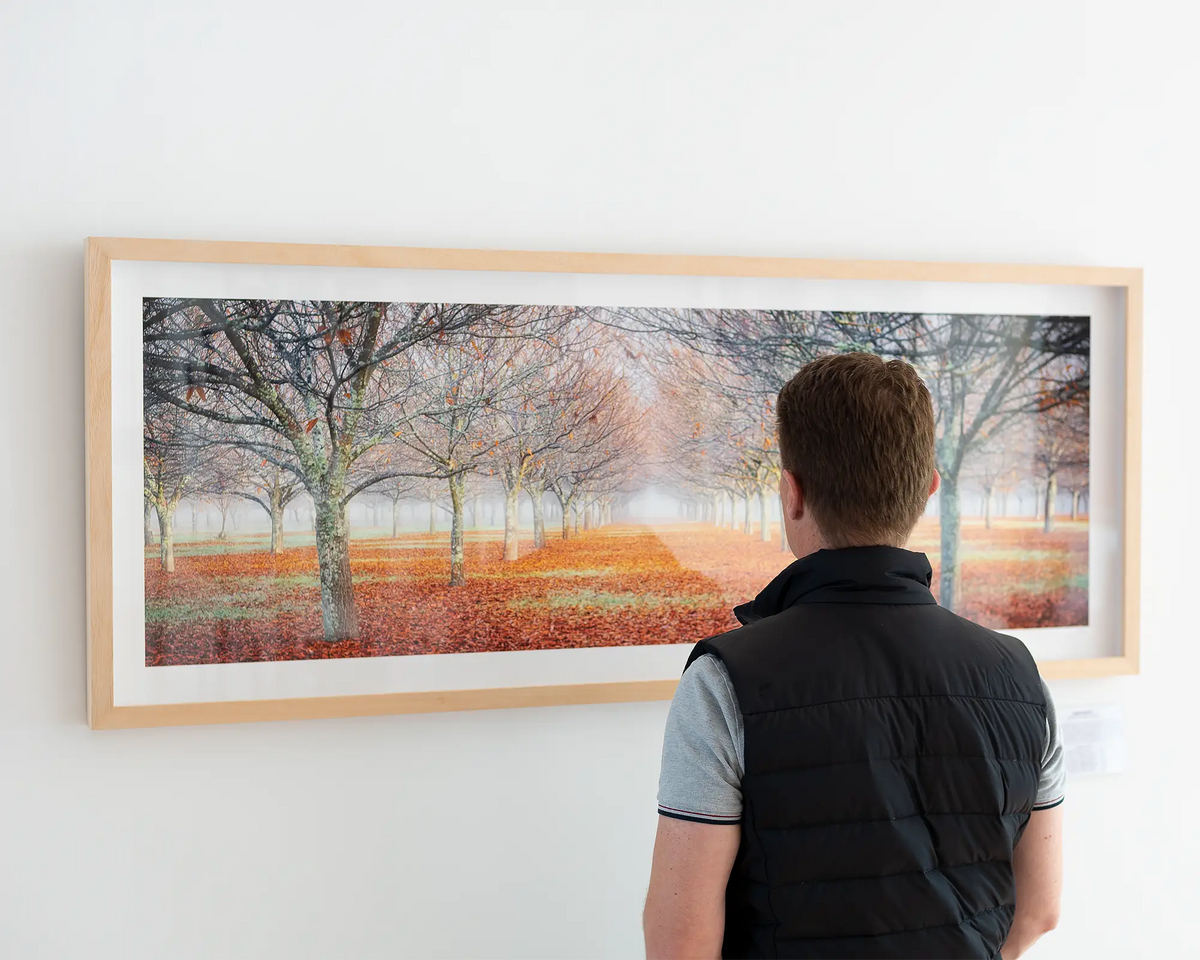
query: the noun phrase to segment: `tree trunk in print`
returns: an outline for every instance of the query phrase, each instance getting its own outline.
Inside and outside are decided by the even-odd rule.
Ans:
[[[1071,490],[1071,512],[1070,516],[1071,520],[1078,520],[1080,494],[1078,490]]]
[[[743,532],[749,536],[752,532],[751,507],[751,494],[745,495],[745,513],[743,527]]]
[[[1043,533],[1051,533],[1055,527],[1055,505],[1058,487],[1056,473],[1051,473],[1046,484],[1044,508],[1044,516]]]
[[[144,498],[144,543],[147,547],[153,545],[154,541],[153,532],[151,526],[151,516],[152,506],[149,499]]]
[[[561,517],[562,535],[562,540],[568,540],[570,537],[570,524],[571,502],[562,503]]]
[[[589,502],[583,506],[583,529],[586,531],[590,531],[593,527],[593,504]]]
[[[226,539],[226,529],[228,514],[228,507],[220,507],[221,523],[221,527],[219,533],[218,531],[217,539],[221,540]]]
[[[392,531],[391,536],[394,540],[399,537],[400,515],[400,502],[398,498],[392,500]]]
[[[760,541],[767,543],[771,542],[770,501],[765,490],[759,490],[761,520]]]
[[[728,528],[732,530],[736,528],[736,501],[733,493],[727,493],[728,511]]]
[[[956,477],[947,474],[942,477],[940,501],[940,571],[939,604],[952,611],[959,605],[961,594],[959,567],[961,532],[960,501]]]
[[[282,502],[282,492],[277,484],[272,488],[270,503],[271,529],[270,552],[274,557],[283,552],[283,532],[284,506]]]
[[[450,586],[462,586],[465,582],[464,545],[464,502],[465,480],[462,474],[456,474],[450,478],[449,487],[452,509],[450,547],[451,559]]]
[[[173,573],[175,568],[173,546],[173,506],[160,501],[156,506],[159,521],[160,533],[160,563],[162,571],[169,574]]]
[[[473,501],[471,518],[473,527],[476,528],[482,526],[482,519],[481,515],[482,507],[482,498],[476,496]]]
[[[713,520],[714,526],[718,528],[722,527],[724,518],[723,516],[724,498],[718,494],[713,503]]]
[[[984,492],[984,505],[985,529],[992,529],[992,524],[993,514],[992,509],[994,492],[992,487],[985,487]]]
[[[272,517],[271,540],[271,544],[270,551],[273,556],[278,556],[283,552],[284,546],[283,525],[284,527],[284,517],[282,509],[278,509]]]
[[[341,497],[332,495],[316,504],[316,541],[318,557],[323,628],[326,641],[336,641],[356,637],[359,631],[349,558],[349,535],[345,511],[339,501]]]
[[[544,506],[543,501],[545,486],[542,481],[531,481],[525,486],[531,499],[533,510],[534,544],[535,549],[540,549],[546,547]]]
[[[577,503],[573,505],[573,532],[576,537],[580,534],[580,515],[581,509],[580,505]]]
[[[196,501],[190,501],[190,514],[191,532],[194,537],[198,534],[198,511]]]
[[[428,532],[432,534],[436,533],[436,501],[431,499],[429,502],[429,528]]]
[[[506,490],[505,501],[504,528],[504,561],[516,561],[518,557],[518,511],[520,486],[514,483]]]

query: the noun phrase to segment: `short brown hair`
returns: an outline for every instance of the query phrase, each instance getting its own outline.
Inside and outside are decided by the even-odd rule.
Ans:
[[[930,394],[914,367],[901,360],[887,361],[867,353],[847,353],[821,357],[805,365],[780,391],[776,412],[782,466],[794,476],[828,546],[903,545],[925,509],[935,468],[935,424]]]

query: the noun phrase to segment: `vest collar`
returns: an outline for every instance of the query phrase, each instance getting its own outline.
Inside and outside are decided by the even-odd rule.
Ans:
[[[795,561],[782,571],[754,600],[735,607],[734,614],[743,625],[780,613],[796,603],[919,604],[937,604],[930,590],[932,570],[925,554],[888,546],[873,546],[821,550]]]

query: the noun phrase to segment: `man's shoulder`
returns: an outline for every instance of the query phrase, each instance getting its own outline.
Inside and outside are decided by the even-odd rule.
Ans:
[[[773,683],[781,673],[811,677],[820,686],[829,676],[838,679],[851,675],[873,676],[898,670],[910,681],[914,676],[944,680],[951,686],[961,686],[976,677],[993,696],[1035,701],[1041,700],[1042,682],[1031,653],[1020,639],[987,627],[935,604],[888,606],[887,611],[908,610],[916,617],[890,617],[880,605],[798,604],[772,615],[702,640],[691,653],[689,666],[708,653],[717,657],[733,679],[735,688]],[[883,671],[883,661],[892,666]]]
[[[771,642],[791,632],[788,621],[794,621],[797,608],[793,607],[774,615],[753,621],[703,639],[696,644],[688,660],[688,667],[707,655],[714,658],[725,666],[729,657],[736,656],[753,655],[758,647]]]
[[[1024,642],[1019,638],[985,626],[938,606],[945,616],[953,619],[960,630],[963,638],[992,649],[1012,668],[1020,670],[1030,680],[1036,678],[1039,686],[1041,686],[1040,674],[1033,656]]]

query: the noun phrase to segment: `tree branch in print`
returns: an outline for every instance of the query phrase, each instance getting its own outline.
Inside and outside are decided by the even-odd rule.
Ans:
[[[284,514],[307,504],[317,553],[322,638],[333,644],[361,635],[346,511],[361,498],[391,507],[393,537],[406,499],[428,502],[430,531],[449,519],[448,586],[463,587],[470,578],[466,530],[479,522],[485,495],[503,503],[503,563],[522,562],[519,514],[523,495],[532,503],[533,551],[547,549],[546,512],[559,515],[558,541],[603,524],[648,488],[670,490],[686,515],[701,514],[720,527],[742,505],[743,531],[770,543],[775,493],[782,470],[774,431],[778,390],[806,362],[825,353],[864,350],[913,363],[930,389],[938,422],[937,459],[943,483],[940,499],[940,599],[953,608],[961,591],[960,500],[964,482],[1003,492],[1013,470],[1011,450],[1022,446],[1048,501],[1061,481],[1086,496],[1089,323],[1087,318],[756,309],[565,306],[414,302],[152,298],[143,301],[146,521],[159,514],[159,573],[175,573],[173,515],[182,499],[216,504],[224,527],[242,503],[258,505],[271,522],[270,557],[284,552]]]

